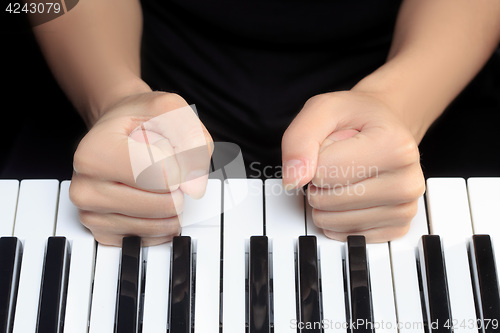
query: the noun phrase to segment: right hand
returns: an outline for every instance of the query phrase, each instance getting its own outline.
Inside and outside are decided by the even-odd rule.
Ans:
[[[189,107],[185,100],[176,94],[159,92],[149,92],[123,98],[103,113],[79,144],[74,156],[74,170],[70,190],[70,200],[78,207],[80,222],[89,229],[100,244],[120,246],[124,236],[135,235],[140,236],[145,246],[160,244],[169,241],[180,232],[180,222],[184,193],[196,198],[201,197],[205,191],[212,148],[212,138],[194,112],[171,113],[172,117],[155,122],[155,118],[177,109]],[[159,157],[165,158],[145,170],[146,178],[137,176],[133,166],[134,151],[145,152],[143,166],[149,162],[151,154],[157,162]],[[142,124],[149,124],[154,123],[144,131],[140,129]],[[150,145],[143,143],[147,137]]]

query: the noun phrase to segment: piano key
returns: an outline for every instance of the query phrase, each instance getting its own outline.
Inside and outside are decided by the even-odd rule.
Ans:
[[[468,240],[472,234],[472,227],[465,180],[461,178],[432,178],[427,180],[427,204],[431,234],[440,235],[446,271],[452,317],[455,324],[454,329],[455,333],[468,332],[478,332],[473,326],[459,324],[472,322],[476,321],[476,315],[467,250]]]
[[[18,195],[19,187],[19,181],[15,180],[0,180],[0,221],[0,236],[13,236],[14,217],[15,218]]]
[[[168,326],[168,308],[169,292],[170,270],[171,248],[171,242],[147,248],[147,261],[145,282],[143,314],[143,332],[158,333],[165,333]]]
[[[252,236],[250,239],[249,266],[249,333],[270,333],[270,298],[269,263],[268,240],[267,236]]]
[[[115,315],[118,286],[120,255],[121,249],[117,247],[109,246],[98,244],[96,258],[94,279],[91,305],[92,306],[89,325],[89,333],[113,332],[115,325]]]
[[[423,235],[419,248],[419,258],[421,275],[425,301],[426,313],[427,316],[426,320],[430,332],[453,332],[452,327],[453,325],[448,294],[445,265],[442,251],[440,237],[436,235]]]
[[[304,214],[304,195],[299,191],[284,191],[281,179],[270,179],[265,181],[265,208],[266,234],[269,238],[272,249],[272,266],[271,275],[272,279],[273,313],[273,324],[275,333],[297,332],[293,324],[298,324],[296,300],[297,291],[294,276],[296,276],[295,267],[295,253],[296,243],[299,236],[306,234]]]
[[[500,266],[500,224],[497,222],[500,221],[500,211],[498,208],[498,204],[500,201],[500,177],[492,178],[484,178],[470,178],[467,180],[469,199],[474,231],[477,234],[486,234],[490,235],[493,245],[494,254],[497,270]]]
[[[191,312],[192,290],[192,263],[191,238],[187,236],[177,236],[173,238],[172,251],[171,284],[169,327],[170,327],[170,333],[191,333]]]
[[[0,332],[11,332],[15,305],[16,301],[19,273],[21,258],[21,242],[15,237],[2,237],[0,240]]]
[[[21,243],[17,244],[18,240],[10,239],[5,237],[0,253],[0,331],[4,332],[8,332],[12,329],[17,293],[17,285],[19,280],[20,256]],[[19,186],[19,181],[15,180],[0,180],[0,237],[5,236],[12,236],[18,198]]]
[[[245,277],[247,276],[246,253],[248,253],[248,244],[250,236],[263,234],[263,212],[262,181],[255,179],[228,179],[224,183],[223,249],[223,294],[222,313],[223,317],[222,328],[224,333],[244,333],[246,326],[246,314]]]
[[[22,180],[20,186],[18,204],[14,228],[14,236],[18,237],[23,243],[23,255],[22,259],[13,332],[17,333],[36,332],[36,327],[43,263],[47,238],[53,236],[59,185],[58,180]]]
[[[60,185],[60,190],[56,229],[55,236],[65,236],[69,242],[71,250],[70,263],[66,302],[66,307],[64,323],[64,331],[75,333],[87,333],[88,329],[88,323],[90,316],[90,307],[96,250],[96,243],[90,231],[81,224],[78,217],[78,210],[71,202],[69,196],[69,191],[70,181],[63,181]]]
[[[50,237],[47,242],[47,248],[44,263],[37,327],[37,332],[44,333],[57,333],[62,332],[64,319],[67,279],[69,264],[69,250],[67,241],[65,237]]]
[[[362,236],[348,236],[347,240],[346,269],[348,281],[348,292],[350,304],[350,321],[353,325],[352,332],[365,333],[374,333],[374,322],[371,297],[370,293],[369,274],[367,259],[365,238]]]
[[[193,244],[193,259],[195,267],[194,271],[196,276],[200,276],[203,278],[195,279],[194,310],[194,333],[219,332],[220,322],[220,265],[221,251],[220,247],[221,225],[221,208],[222,204],[221,197],[221,181],[217,179],[209,179],[205,195],[200,200],[195,200],[187,196],[185,198],[182,220],[187,226],[182,227],[182,235],[191,237]]]
[[[134,236],[124,237],[122,241],[120,272],[117,306],[117,314],[116,333],[134,333],[138,332],[139,324],[139,309],[142,275],[142,261],[141,238]]]
[[[318,246],[318,256],[321,275],[320,279],[323,319],[323,327],[324,333],[339,332],[346,332],[346,310],[344,280],[344,242],[336,241],[328,238],[324,235],[323,231],[314,225],[312,217],[312,207],[306,204],[307,212],[307,235],[316,235]]]
[[[300,322],[299,332],[321,332],[321,320],[319,286],[319,274],[317,252],[317,244],[315,236],[300,236],[298,242],[298,268],[299,300],[299,309]]]
[[[388,243],[382,243],[378,244],[367,244],[367,255],[369,274],[374,324],[377,333],[397,333],[397,323],[394,292],[393,285],[391,267],[391,263]]]
[[[492,320],[500,321],[500,302],[499,283],[495,266],[493,250],[490,236],[486,235],[474,235],[470,244],[470,253],[472,261],[473,278],[475,289],[476,302],[479,316],[478,324],[480,332],[487,333],[500,332],[498,325],[493,325]]]
[[[390,250],[392,262],[392,270],[394,285],[395,300],[400,333],[423,333],[424,330],[420,292],[417,267],[417,252],[418,246],[421,236],[427,234],[427,221],[424,200],[422,196],[418,203],[418,210],[416,215],[412,221],[409,232],[404,236],[390,242]]]

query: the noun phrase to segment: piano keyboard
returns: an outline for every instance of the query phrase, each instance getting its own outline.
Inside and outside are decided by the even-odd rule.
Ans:
[[[391,333],[444,332],[499,332],[500,306],[497,270],[500,257],[500,178],[472,178],[467,181],[457,178],[432,178],[427,181],[426,197],[419,200],[419,209],[406,236],[388,243],[366,245],[363,236],[352,236],[344,243],[327,239],[312,223],[310,208],[301,193],[283,192],[280,179],[267,181],[235,179],[223,182],[210,179],[205,197],[197,201],[186,198],[182,234],[170,243],[152,247],[141,247],[139,237],[125,237],[122,248],[97,245],[92,236],[78,221],[77,211],[68,198],[69,183],[52,180],[0,180],[0,332],[78,333],[135,332],[203,333],[208,332],[238,333],[283,332],[378,332]]]

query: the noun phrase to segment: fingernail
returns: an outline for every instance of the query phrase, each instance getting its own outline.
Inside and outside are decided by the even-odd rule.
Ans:
[[[303,178],[305,174],[305,163],[301,160],[297,160],[293,159],[284,162],[283,167],[283,183],[285,190],[291,190],[295,188]]]

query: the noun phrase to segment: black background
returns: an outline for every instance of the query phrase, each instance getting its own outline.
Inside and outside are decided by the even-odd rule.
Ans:
[[[5,14],[4,8],[0,8],[2,12],[0,34],[2,49],[0,53],[2,80],[2,86],[0,91],[2,119],[0,133],[0,178],[24,179],[29,178],[43,178],[70,179],[72,170],[72,157],[78,143],[86,130],[79,116],[58,86],[45,63],[26,21],[22,16]],[[430,129],[420,146],[423,170],[426,177],[441,176],[457,176],[461,177],[482,176],[500,176],[500,49],[493,56],[481,72]]]

